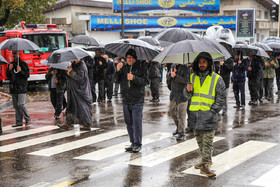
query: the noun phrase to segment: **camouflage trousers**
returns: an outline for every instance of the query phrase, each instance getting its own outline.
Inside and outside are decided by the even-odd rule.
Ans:
[[[194,130],[194,134],[196,138],[199,148],[203,163],[206,162],[212,162],[213,145],[213,141],[215,133],[215,130],[206,131],[200,130]]]

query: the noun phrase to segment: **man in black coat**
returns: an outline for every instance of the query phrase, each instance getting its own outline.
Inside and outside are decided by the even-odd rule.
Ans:
[[[152,96],[152,100],[149,101],[152,102],[159,102],[159,88],[160,84],[161,70],[160,71],[161,66],[158,62],[152,61],[148,61],[147,59],[146,63],[147,61],[148,74],[150,85]]]
[[[100,103],[105,101],[104,95],[105,83],[105,74],[107,66],[107,64],[105,60],[101,55],[100,51],[99,49],[95,51],[95,55],[94,59],[95,63],[94,70],[93,76],[94,74],[93,89],[93,102],[95,102],[97,97],[95,91],[95,86],[97,82],[98,84],[98,102],[100,102]]]
[[[10,92],[12,95],[12,99],[14,109],[15,107],[16,116],[15,114],[16,120],[16,124],[11,127],[23,126],[23,117],[25,120],[25,125],[29,125],[31,121],[31,119],[25,106],[26,96],[28,83],[29,73],[29,69],[27,64],[19,58],[20,52],[18,51],[12,51],[12,53],[14,60],[9,65],[6,74],[9,80]]]
[[[176,64],[172,64],[170,71],[167,75],[167,84],[170,91],[171,89],[170,98],[170,113],[174,121],[177,128],[176,129],[173,133],[173,135],[174,135],[178,134],[177,141],[181,141],[185,139],[186,118],[186,114],[188,105],[188,97],[186,88],[188,83],[189,83],[190,72],[190,68],[186,65]]]
[[[111,102],[112,97],[113,93],[113,83],[114,85],[113,79],[116,69],[114,64],[113,61],[109,60],[109,58],[107,54],[103,54],[102,56],[105,60],[107,64],[107,66],[105,74],[105,83],[104,100],[106,97],[106,93],[107,95],[108,102]]]
[[[136,53],[133,49],[129,49],[126,54],[127,64],[122,63],[118,63],[116,75],[115,74],[116,81],[120,82],[121,88],[123,107],[124,118],[129,136],[131,144],[129,147],[125,148],[126,151],[131,151],[135,153],[140,152],[142,145],[142,125],[143,111],[145,92],[145,87],[147,80],[146,81],[147,74],[146,65],[138,60],[137,62],[137,57]]]

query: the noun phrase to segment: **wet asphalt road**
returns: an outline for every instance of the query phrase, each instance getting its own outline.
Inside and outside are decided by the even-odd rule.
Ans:
[[[17,136],[3,140],[4,135],[37,129],[47,126],[54,127],[53,111],[46,86],[34,87],[28,94],[28,101],[27,105],[32,121],[31,126],[7,130],[0,137],[0,148],[21,142],[30,143],[23,148],[19,148],[11,151],[0,152],[0,186],[65,186],[69,185],[78,186],[177,186],[264,186],[254,182],[268,172],[280,165],[280,146],[279,105],[276,95],[273,101],[265,101],[261,105],[252,107],[247,105],[245,110],[237,110],[233,108],[235,104],[231,87],[229,92],[228,105],[229,110],[226,116],[219,115],[219,127],[216,136],[224,139],[215,142],[213,156],[222,155],[219,161],[225,159],[227,163],[238,163],[219,175],[214,179],[196,175],[183,173],[184,171],[192,167],[199,162],[199,154],[197,149],[181,153],[168,159],[151,166],[144,166],[144,161],[139,165],[132,164],[132,162],[161,151],[180,144],[171,133],[176,129],[168,113],[169,105],[169,91],[165,84],[160,88],[160,104],[149,103],[151,96],[147,96],[144,108],[143,127],[143,137],[154,133],[161,132],[168,134],[168,137],[144,145],[140,153],[134,154],[122,151],[114,156],[109,152],[99,161],[74,159],[79,156],[113,146],[128,141],[127,133],[113,138],[108,137],[104,140],[82,145],[72,150],[65,148],[60,153],[50,156],[42,156],[29,154],[33,152],[69,143],[120,130],[126,130],[123,118],[121,101],[120,97],[114,97],[113,102],[93,105],[93,127],[98,129],[75,136],[75,132],[71,131],[71,136],[49,140],[43,143],[36,143],[37,139],[64,132],[59,129],[55,129],[23,136]],[[272,143],[273,146],[239,163],[231,156],[233,151],[226,155],[224,153],[239,146],[244,145],[252,140],[258,143]],[[14,111],[11,106],[1,111],[1,116],[6,128],[14,123]],[[253,149],[249,148],[243,152],[237,153],[237,158],[252,153]],[[173,153],[171,150],[157,155],[157,159]],[[271,180],[268,186],[280,186],[278,182]],[[186,137],[186,141],[190,140],[195,137],[190,132]],[[250,93],[246,92],[246,102],[248,103]],[[31,141],[36,142],[29,146]]]

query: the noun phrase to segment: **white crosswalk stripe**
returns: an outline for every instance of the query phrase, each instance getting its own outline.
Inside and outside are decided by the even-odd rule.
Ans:
[[[211,168],[211,169],[216,171],[216,176],[220,175],[238,165],[244,162],[249,159],[250,159],[263,152],[277,145],[278,144],[256,141],[249,141],[236,147],[216,156],[212,158],[213,164]],[[196,175],[205,176],[205,175],[200,174],[200,170],[193,167],[190,168],[185,170],[183,173]]]
[[[24,141],[11,144],[1,146],[0,148],[0,152],[6,152],[23,148],[31,146],[36,145],[47,142],[64,138],[69,137],[74,135],[74,130],[71,131],[63,132],[46,136],[45,136]],[[96,130],[99,128],[93,128],[90,130]],[[86,132],[88,131],[81,131],[81,134]]]
[[[280,179],[279,175],[280,171],[280,165],[277,166],[269,171],[253,182],[250,184],[252,185],[268,187],[279,187],[280,185]]]
[[[117,155],[123,153],[126,146],[130,145],[130,142],[128,141],[123,143],[122,143],[112,146],[96,151],[83,155],[76,157],[73,159],[90,160],[96,160],[96,161],[100,160]],[[157,133],[151,134],[147,136],[143,137],[142,144],[144,145],[167,138],[172,136],[172,133],[158,132]]]
[[[18,132],[16,132],[9,134],[1,135],[0,137],[0,141],[7,140],[15,138],[17,138],[30,135],[39,133],[48,131],[57,129],[60,127],[54,126],[46,126],[42,127],[33,129],[26,130]]]
[[[159,164],[171,159],[175,158],[179,156],[195,150],[198,149],[198,146],[196,142],[195,138],[194,138],[178,144],[177,144],[167,148],[161,150],[143,157],[133,160],[128,164],[132,165],[143,166],[152,167]],[[214,137],[214,142],[224,139],[224,137]]]
[[[3,127],[2,128],[3,132],[8,131],[14,129],[24,128],[26,126],[11,127],[13,126],[5,126]],[[28,125],[27,127],[29,127]]]
[[[107,140],[108,140],[121,136],[128,134],[126,130],[116,130],[114,131],[113,131],[105,133],[90,137],[79,140],[74,141],[60,145],[59,145],[41,150],[29,153],[27,153],[33,155],[46,156],[50,156],[54,155],[68,151],[76,149],[82,147],[92,144]]]

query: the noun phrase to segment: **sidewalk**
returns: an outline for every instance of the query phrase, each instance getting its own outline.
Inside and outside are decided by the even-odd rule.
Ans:
[[[12,105],[12,99],[11,95],[7,93],[7,91],[4,87],[0,87],[0,111]]]

